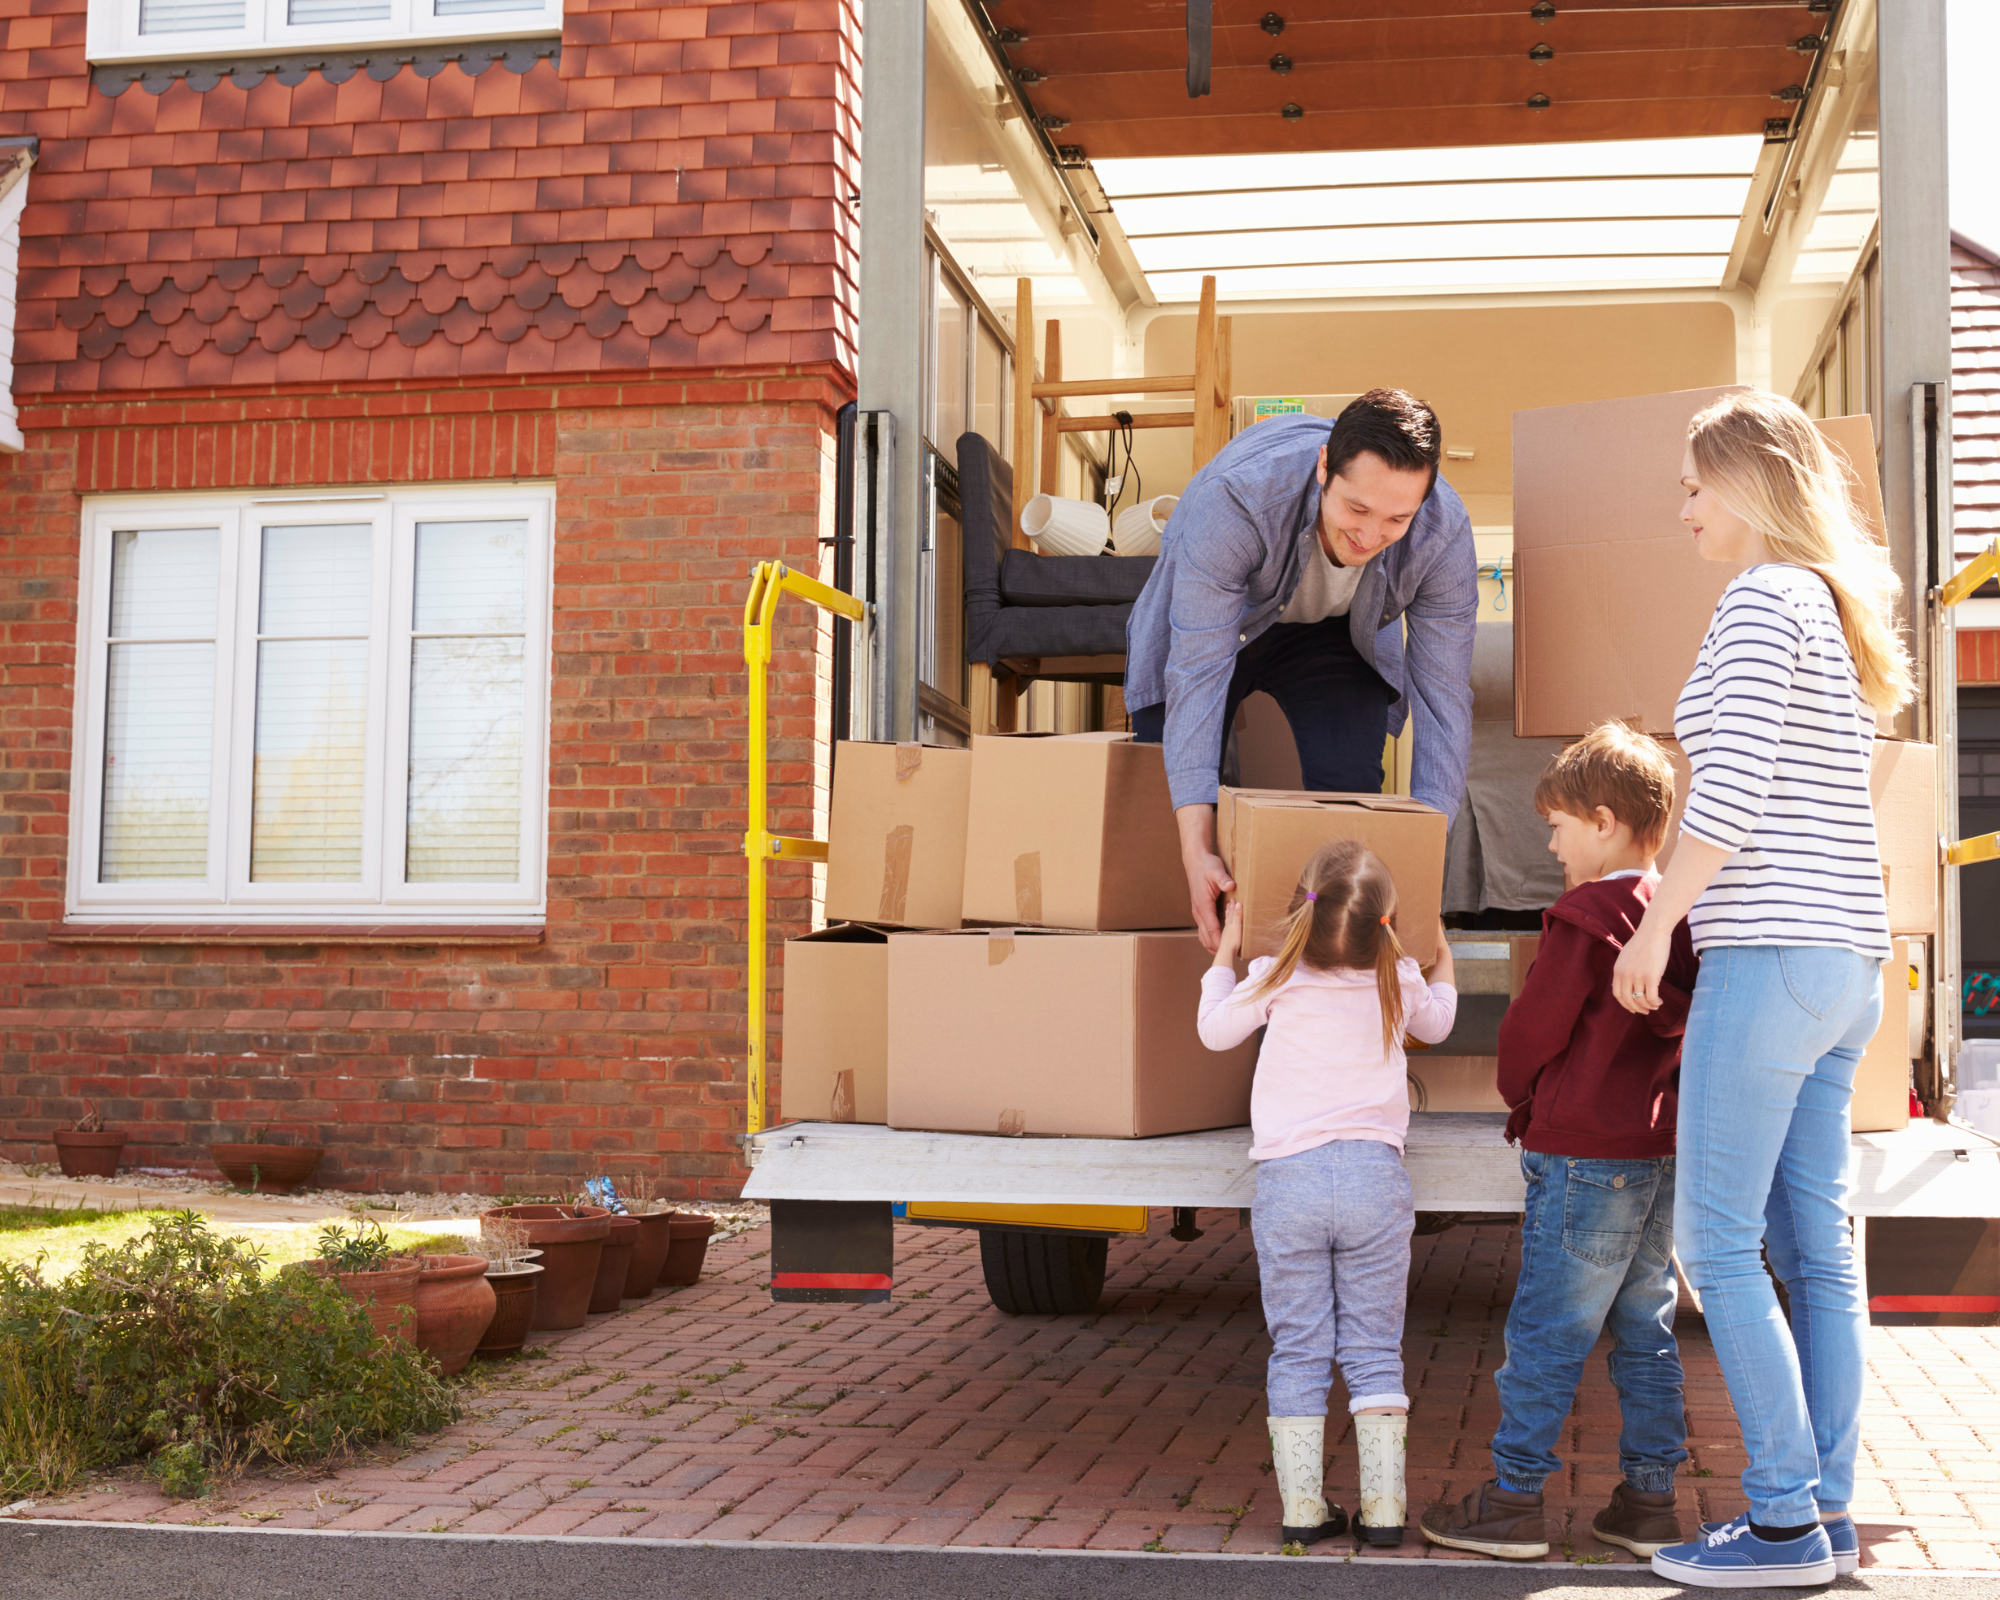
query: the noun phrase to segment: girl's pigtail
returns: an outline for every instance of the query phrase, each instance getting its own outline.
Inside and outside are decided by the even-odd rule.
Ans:
[[[1375,962],[1378,990],[1381,1006],[1385,1059],[1390,1058],[1401,1048],[1404,1035],[1403,1020],[1403,997],[1398,967],[1403,951],[1389,918],[1384,916],[1380,923]]]
[[[1310,897],[1302,897],[1299,906],[1291,913],[1287,922],[1285,936],[1273,965],[1247,998],[1254,1001],[1282,987],[1293,974],[1305,950],[1313,930],[1316,901]]]

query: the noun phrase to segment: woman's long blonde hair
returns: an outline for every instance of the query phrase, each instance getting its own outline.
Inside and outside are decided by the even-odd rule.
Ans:
[[[1857,673],[1862,697],[1879,711],[1892,712],[1912,699],[1915,685],[1909,654],[1895,621],[1894,606],[1901,587],[1883,546],[1873,539],[1856,512],[1844,466],[1809,417],[1795,403],[1771,393],[1754,391],[1727,396],[1698,414],[1689,425],[1689,445],[1698,477],[1732,510],[1761,535],[1774,560],[1815,572],[1830,590]]]
[[[1392,925],[1397,901],[1394,882],[1383,861],[1357,840],[1340,840],[1321,847],[1307,863],[1294,892],[1278,957],[1252,994],[1257,998],[1283,987],[1301,962],[1316,970],[1353,969],[1374,971],[1381,1008],[1385,1056],[1392,1056],[1403,1039],[1403,1006],[1398,964],[1403,952]]]

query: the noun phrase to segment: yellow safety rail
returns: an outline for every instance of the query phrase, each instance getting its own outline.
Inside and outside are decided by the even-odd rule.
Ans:
[[[768,863],[774,860],[824,861],[828,858],[826,842],[775,835],[768,829],[768,670],[772,657],[772,629],[781,597],[787,593],[854,621],[864,620],[867,608],[862,601],[773,561],[755,566],[744,611],[744,658],[748,667],[748,823],[743,846],[749,863],[747,1132],[755,1135],[767,1126]]]
[[[1983,553],[1976,557],[1940,589],[1939,598],[1941,605],[1948,607],[1959,603],[1986,582],[2000,576],[2000,538],[1996,538]],[[2000,858],[2000,832],[1962,840],[1945,848],[1945,858],[1948,864],[1958,866]]]

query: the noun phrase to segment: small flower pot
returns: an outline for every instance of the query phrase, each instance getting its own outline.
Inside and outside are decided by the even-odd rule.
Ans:
[[[480,1255],[456,1254],[425,1258],[419,1275],[415,1300],[416,1313],[415,1340],[417,1348],[433,1355],[445,1376],[462,1371],[490,1325],[496,1312],[496,1293],[486,1279],[488,1259]]]
[[[542,1266],[530,1263],[507,1271],[489,1271],[486,1280],[494,1292],[496,1301],[494,1315],[474,1354],[489,1358],[512,1354],[522,1349],[534,1319],[538,1287],[543,1274]]]
[[[609,1234],[605,1242],[588,1309],[591,1314],[602,1314],[617,1310],[625,1293],[625,1285],[633,1250],[641,1231],[639,1219],[631,1216],[611,1215]]]
[[[598,1207],[531,1204],[493,1208],[481,1214],[482,1223],[491,1220],[513,1221],[526,1227],[527,1243],[541,1250],[543,1275],[537,1290],[532,1331],[561,1331],[581,1327],[585,1321],[610,1227],[610,1212]]]
[[[320,1277],[329,1277],[367,1310],[378,1337],[416,1341],[416,1297],[421,1268],[417,1259],[393,1256],[385,1267],[373,1271],[346,1273],[334,1272],[324,1260],[309,1260],[300,1264],[306,1270]]]
[[[324,1152],[320,1147],[261,1144],[233,1144],[217,1143],[210,1146],[211,1158],[227,1180],[241,1188],[253,1187],[260,1193],[288,1193],[311,1177],[321,1162]]]
[[[60,1170],[67,1178],[114,1177],[128,1136],[122,1131],[84,1132],[64,1130],[53,1133]]]
[[[635,1214],[639,1229],[632,1251],[623,1292],[626,1299],[649,1297],[657,1285],[671,1241],[670,1226],[673,1213],[666,1211]]]
[[[698,1282],[709,1240],[715,1226],[713,1218],[698,1214],[673,1213],[670,1222],[670,1243],[658,1282],[661,1287],[687,1286]]]

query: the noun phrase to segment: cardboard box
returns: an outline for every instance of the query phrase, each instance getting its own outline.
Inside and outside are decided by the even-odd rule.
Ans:
[[[1909,1021],[1910,1002],[1908,941],[1896,939],[1892,959],[1883,965],[1883,1007],[1881,1024],[1858,1064],[1851,1107],[1852,1127],[1855,1132],[1895,1131],[1907,1127],[1910,1086]]]
[[[1924,934],[1938,931],[1936,803],[1937,757],[1935,745],[1881,738],[1874,740],[1869,781],[1892,934]],[[1657,860],[1663,870],[1671,859],[1692,779],[1691,765],[1676,740],[1661,740],[1675,769],[1676,797],[1666,843]]]
[[[1513,553],[1516,582],[1516,735],[1574,737],[1606,719],[1630,720],[1652,734],[1671,734],[1675,704],[1723,590],[1739,569],[1697,557],[1679,515],[1685,494],[1679,482],[1688,424],[1700,410],[1743,387],[1734,385],[1515,412]],[[1871,427],[1866,418],[1828,419],[1821,432],[1851,469],[1850,484],[1863,519],[1880,535],[1883,525]]]
[[[832,792],[825,911],[829,922],[852,921],[904,927],[949,929],[960,927],[972,758],[969,751],[912,744],[842,741],[836,747]]]
[[[970,921],[1100,931],[1187,927],[1193,920],[1161,745],[1135,743],[1129,734],[1027,735],[974,736],[971,758],[971,787],[964,868],[963,913]]]
[[[878,929],[842,924],[785,942],[783,965],[784,1009],[779,1101],[782,1116],[788,1120],[883,1123],[887,1112],[888,934]]]
[[[1218,852],[1236,881],[1235,897],[1244,904],[1244,956],[1276,954],[1290,901],[1306,862],[1321,846],[1337,839],[1358,838],[1385,862],[1397,886],[1396,931],[1405,951],[1427,967],[1435,957],[1439,937],[1446,822],[1442,813],[1418,801],[1399,796],[1222,788],[1217,815]]]
[[[1132,1138],[1244,1125],[1248,1120],[1255,1042],[1221,1053],[1206,1050],[1196,1032],[1200,977],[1210,960],[1194,932],[1082,933],[1009,929],[986,933],[893,936],[889,942],[888,1118],[896,1128],[1008,1135]]]
[[[1508,1112],[1508,1108],[1497,1088],[1497,1056],[1452,1056],[1412,1055],[1408,1065],[1410,1108],[1416,1112]]]

